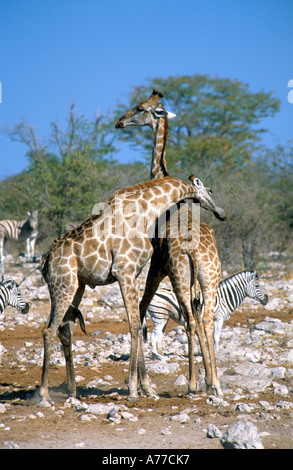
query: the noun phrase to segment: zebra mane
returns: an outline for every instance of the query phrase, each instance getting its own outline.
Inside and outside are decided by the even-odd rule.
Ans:
[[[250,270],[246,270],[232,275],[224,279],[220,282],[220,285],[231,284],[229,283],[234,281],[233,280],[241,278],[240,279],[250,280],[252,277],[253,275],[257,280],[257,273],[254,271]]]
[[[7,287],[8,285],[12,287],[16,286],[17,288],[18,286],[18,285],[15,280],[11,278],[12,279],[8,279],[4,280],[4,276],[0,282],[0,286],[2,285]]]

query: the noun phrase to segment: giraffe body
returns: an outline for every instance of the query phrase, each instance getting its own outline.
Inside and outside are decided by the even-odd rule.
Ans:
[[[171,218],[166,226],[166,236],[162,241],[154,240],[154,251],[146,284],[145,292],[140,305],[142,319],[160,283],[165,276],[169,277],[183,315],[185,319],[189,353],[189,388],[191,392],[196,391],[196,378],[193,358],[194,354],[194,334],[197,334],[202,351],[206,375],[206,383],[208,391],[217,394],[221,394],[220,382],[217,376],[216,363],[213,341],[213,316],[216,294],[220,280],[221,270],[221,265],[217,250],[214,232],[209,226],[202,221],[192,219],[190,210],[187,205],[182,205],[177,209],[181,212],[179,218],[187,220],[189,225],[189,233],[193,234],[187,244],[183,236],[175,237],[170,236]],[[127,126],[150,126],[155,134],[151,171],[151,178],[169,177],[166,165],[165,151],[168,129],[168,113],[159,101],[163,94],[154,91],[148,100],[141,102],[125,114],[116,124],[116,128],[123,128]],[[194,303],[196,295],[194,287],[197,278],[202,291],[204,309],[203,320]],[[221,216],[215,214],[220,220],[225,220],[225,216],[222,212]],[[207,342],[206,348],[205,337]]]
[[[128,318],[131,337],[131,348],[128,386],[130,397],[137,398],[137,381],[139,377],[143,391],[150,396],[156,395],[150,386],[145,367],[142,340],[142,329],[139,311],[139,291],[137,277],[153,253],[153,246],[149,237],[149,229],[164,212],[169,204],[175,204],[185,198],[191,198],[217,212],[221,209],[216,207],[209,193],[199,180],[193,178],[191,183],[176,178],[166,178],[143,183],[116,191],[106,202],[106,206],[78,227],[54,241],[44,260],[42,274],[48,286],[51,302],[51,310],[46,326],[43,330],[44,356],[40,396],[49,400],[48,379],[51,343],[53,338],[57,333],[62,343],[66,362],[67,382],[70,395],[75,396],[76,391],[71,342],[72,333],[76,317],[82,318],[79,307],[86,285],[92,287],[119,282]],[[141,214],[144,218],[141,224]]]

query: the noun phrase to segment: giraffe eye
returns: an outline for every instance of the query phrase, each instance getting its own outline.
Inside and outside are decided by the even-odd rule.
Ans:
[[[138,106],[136,110],[139,112],[145,111],[144,110],[144,108],[142,106]]]

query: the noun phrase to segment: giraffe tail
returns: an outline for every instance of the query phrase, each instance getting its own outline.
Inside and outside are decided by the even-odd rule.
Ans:
[[[144,316],[142,325],[143,335],[143,341],[146,342],[147,342],[147,327],[146,316],[145,318]]]
[[[85,324],[83,316],[81,312],[78,308],[74,307],[73,308],[73,312],[76,317],[77,318],[78,318],[80,326],[83,332],[87,335]]]

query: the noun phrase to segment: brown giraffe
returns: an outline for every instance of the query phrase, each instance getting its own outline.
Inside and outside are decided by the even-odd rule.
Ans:
[[[140,304],[142,319],[145,314],[148,306],[161,281],[165,276],[169,276],[173,289],[186,322],[186,330],[188,338],[189,354],[189,391],[196,391],[196,381],[193,357],[194,353],[194,332],[197,334],[202,351],[206,375],[206,388],[216,394],[221,394],[220,383],[217,376],[213,339],[213,316],[216,294],[220,280],[221,272],[221,265],[217,250],[214,232],[207,224],[200,220],[190,219],[190,210],[188,206],[183,204],[179,208],[180,215],[176,215],[179,220],[188,220],[189,230],[193,237],[186,250],[182,236],[170,237],[170,225],[166,225],[166,236],[160,244],[156,243],[147,280],[145,293]],[[165,152],[168,130],[168,119],[176,116],[165,110],[159,100],[163,95],[155,90],[147,100],[141,102],[125,114],[116,124],[116,128],[123,128],[127,126],[149,126],[154,132],[154,142],[151,172],[151,178],[157,178],[169,176],[167,170]],[[203,316],[204,327],[196,308],[191,306],[196,293],[192,293],[191,286],[197,277],[202,291],[204,309]],[[209,363],[204,337],[206,336],[210,358]],[[194,310],[196,325],[190,322]]]
[[[75,320],[77,316],[83,328],[82,314],[78,309],[86,286],[92,287],[109,284],[118,280],[128,318],[131,337],[131,348],[128,386],[130,397],[137,398],[137,381],[139,377],[143,391],[150,396],[156,395],[150,386],[145,367],[142,340],[142,329],[139,311],[139,291],[137,278],[152,254],[153,249],[149,236],[149,230],[160,215],[164,213],[169,204],[175,204],[185,198],[193,198],[206,208],[216,213],[222,209],[217,208],[209,192],[198,179],[191,177],[191,183],[175,178],[167,178],[151,181],[117,191],[108,199],[98,214],[94,215],[78,227],[55,240],[45,258],[42,268],[42,273],[48,286],[51,302],[51,310],[46,326],[43,330],[44,355],[40,396],[49,400],[48,379],[51,343],[53,338],[57,333],[62,343],[66,362],[67,381],[69,394],[74,396],[76,391],[71,342],[71,338]]]

